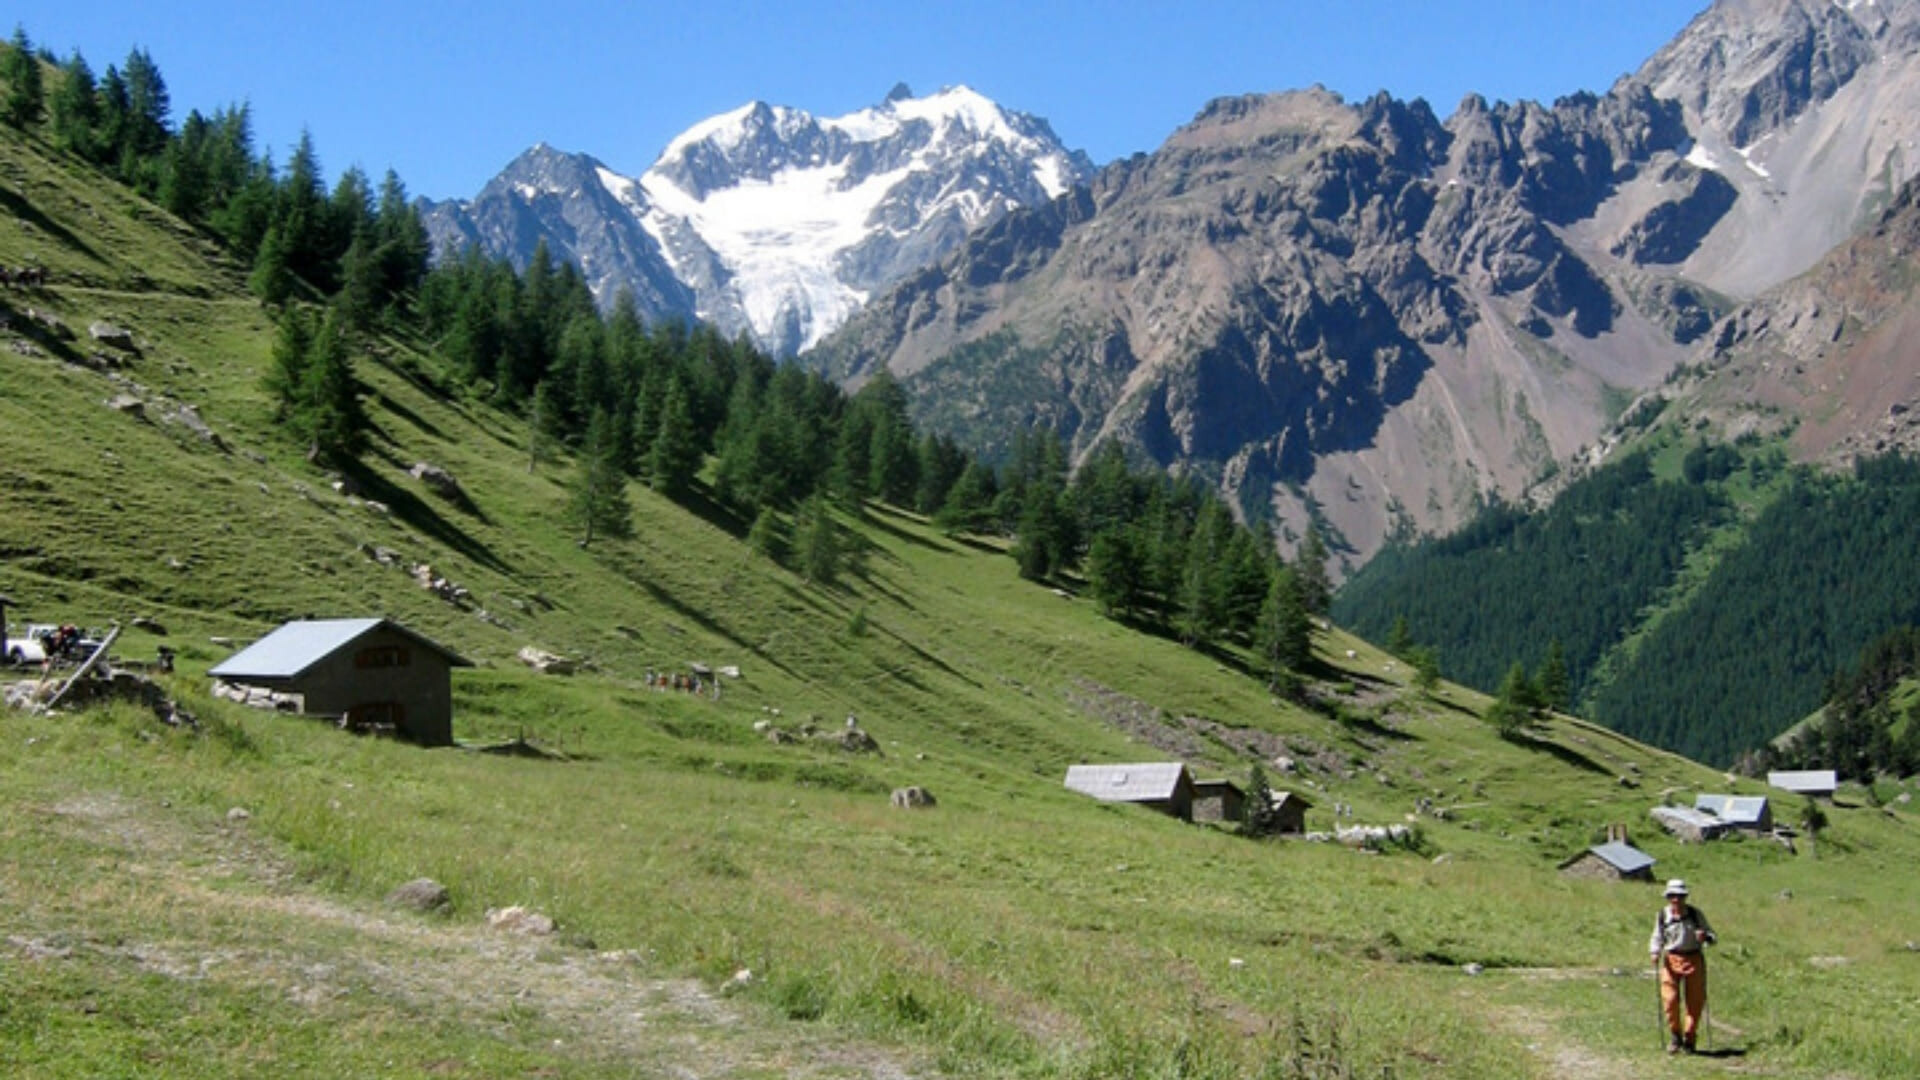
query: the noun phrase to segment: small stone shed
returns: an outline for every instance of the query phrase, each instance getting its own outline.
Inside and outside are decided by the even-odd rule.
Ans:
[[[1194,780],[1193,820],[1198,821],[1208,821],[1238,823],[1244,818],[1246,794],[1238,785],[1227,779]]]
[[[1805,796],[1830,800],[1838,788],[1837,774],[1835,770],[1802,770],[1798,771],[1771,771],[1768,775],[1769,786]]]
[[[1306,832],[1305,813],[1313,804],[1301,794],[1288,791],[1275,791],[1271,793],[1270,806],[1269,831],[1280,834],[1302,834]]]
[[[1651,816],[1668,832],[1683,842],[1703,842],[1715,839],[1729,827],[1716,816],[1689,807],[1669,806],[1656,806],[1650,812]]]
[[[1104,801],[1140,804],[1187,821],[1194,819],[1195,784],[1185,764],[1178,762],[1091,765],[1070,765],[1065,781],[1066,788]]]
[[[1752,834],[1771,833],[1773,821],[1768,799],[1764,796],[1742,796],[1703,793],[1696,796],[1694,809],[1711,814],[1732,829]]]
[[[374,730],[389,728],[404,739],[427,746],[451,746],[451,668],[473,666],[470,661],[394,621],[382,618],[300,620],[287,623],[210,670],[209,675],[224,682],[300,697],[302,713],[340,718],[344,726]]]
[[[1655,859],[1624,841],[1610,841],[1592,847],[1560,864],[1560,871],[1564,876],[1605,880],[1636,880],[1651,881]]]

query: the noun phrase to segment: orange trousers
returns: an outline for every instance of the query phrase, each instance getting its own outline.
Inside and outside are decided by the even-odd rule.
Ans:
[[[1696,1034],[1706,999],[1706,964],[1703,954],[1681,954],[1668,952],[1663,955],[1660,970],[1660,995],[1669,1030],[1690,1039]],[[1681,1013],[1684,1003],[1684,1025]]]

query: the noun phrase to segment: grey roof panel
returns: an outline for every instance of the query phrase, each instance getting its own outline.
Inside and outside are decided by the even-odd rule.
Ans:
[[[230,679],[283,679],[297,677],[327,656],[383,625],[447,656],[454,666],[472,666],[469,662],[434,642],[398,624],[382,618],[303,620],[285,623],[261,639],[209,670],[211,676]]]
[[[1799,793],[1830,793],[1837,788],[1837,773],[1833,770],[1802,770],[1798,771],[1773,771],[1768,774],[1768,785]]]
[[[1104,801],[1135,802],[1166,800],[1172,797],[1178,788],[1180,778],[1187,770],[1181,762],[1162,762],[1109,765],[1075,765],[1069,767],[1064,785],[1070,789]]]
[[[1767,811],[1767,799],[1763,796],[1738,796],[1723,794],[1698,794],[1696,798],[1694,809],[1714,815],[1726,823],[1738,825],[1757,825]]]
[[[1632,873],[1652,867],[1656,861],[1653,857],[1626,843],[1615,841],[1592,847],[1590,851],[1611,865],[1622,873]]]

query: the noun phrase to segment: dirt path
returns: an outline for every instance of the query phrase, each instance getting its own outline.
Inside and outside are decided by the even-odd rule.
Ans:
[[[302,884],[284,858],[240,820],[195,829],[184,814],[93,792],[36,810],[37,825],[94,848],[114,865],[110,876],[91,885],[94,897],[126,896],[136,908],[92,921],[86,904],[55,911],[12,908],[0,887],[0,958],[52,963],[86,957],[185,982],[211,980],[258,989],[317,1014],[366,995],[447,1016],[510,1040],[550,1042],[556,1057],[690,1080],[772,1075],[900,1080],[930,1074],[895,1051],[838,1038],[831,1030],[770,1017],[751,1003],[717,995],[695,980],[659,977],[640,951],[597,951],[584,944],[496,931],[482,924],[346,902]],[[148,934],[128,936],[125,924],[141,925],[140,912],[191,911],[191,918],[152,918]]]
[[[1657,1047],[1652,981],[1644,980],[1648,1027],[1645,1051],[1626,1056],[1581,1043],[1570,1036],[1566,1015],[1541,1002],[1544,994],[1526,989],[1543,983],[1622,978],[1620,972],[1601,968],[1515,968],[1485,975],[1489,982],[1478,993],[1488,1017],[1499,1030],[1521,1040],[1540,1066],[1543,1076],[1585,1080],[1634,1080],[1668,1070],[1670,1063]],[[1697,1057],[1686,1059],[1692,1076],[1704,1065],[1714,1074],[1751,1072],[1740,1059],[1722,1060]],[[1715,1031],[1736,1036],[1744,1034],[1721,1023]]]

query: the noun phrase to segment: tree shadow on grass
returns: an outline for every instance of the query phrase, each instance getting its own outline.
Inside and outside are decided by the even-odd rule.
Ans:
[[[737,539],[743,539],[749,531],[750,523],[742,518],[734,509],[718,499],[703,485],[695,483],[675,495],[669,497],[676,505],[698,517],[705,522]]]
[[[37,229],[57,238],[62,245],[75,249],[97,262],[104,262],[100,254],[84,240],[61,224],[43,213],[29,200],[7,185],[0,185],[0,204],[4,204],[16,218],[31,224]]]
[[[1549,753],[1569,765],[1609,777],[1614,775],[1613,771],[1583,753],[1548,739],[1543,739],[1524,732],[1502,733],[1503,740],[1522,748]]]
[[[883,504],[869,504],[864,520],[875,529],[903,542],[931,551],[950,555],[956,551],[953,547],[908,531],[886,519],[904,517],[901,511]]]
[[[415,493],[393,483],[380,474],[362,465],[356,465],[346,470],[368,497],[385,503],[399,519],[478,563],[503,574],[512,574],[512,567],[484,544],[446,519]],[[474,507],[472,513],[484,522],[484,516]]]
[[[380,408],[411,423],[414,427],[423,433],[436,438],[446,438],[443,430],[394,398],[376,390],[371,394]],[[394,441],[382,431],[380,436],[390,442]]]

